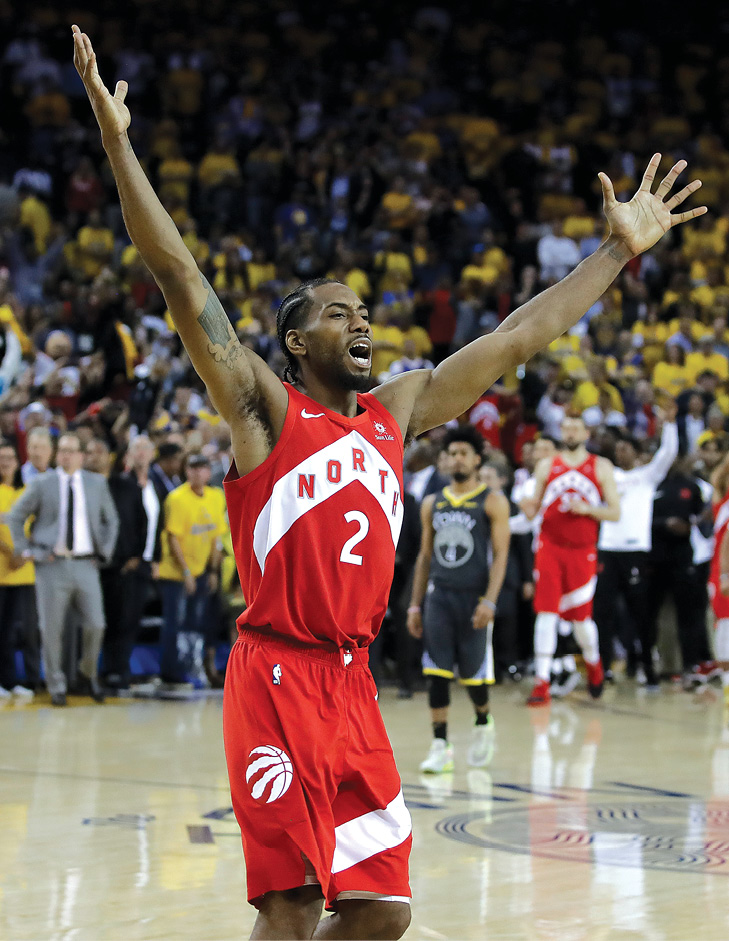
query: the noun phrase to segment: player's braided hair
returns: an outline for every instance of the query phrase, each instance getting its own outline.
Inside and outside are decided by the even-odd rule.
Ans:
[[[287,347],[285,340],[286,334],[289,329],[297,329],[303,324],[311,308],[313,299],[311,290],[322,285],[332,283],[341,283],[334,279],[324,278],[319,278],[305,281],[284,298],[279,307],[276,320],[278,341],[287,363],[283,375],[283,380],[292,383],[297,382],[298,363],[296,358]]]

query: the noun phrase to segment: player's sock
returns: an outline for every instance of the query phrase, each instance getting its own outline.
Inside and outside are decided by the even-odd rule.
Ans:
[[[447,722],[433,722],[433,735],[435,739],[442,739],[447,742]]]
[[[489,721],[490,711],[485,711],[483,712],[476,712],[475,717],[475,726],[481,726],[488,725]]]
[[[557,637],[557,627],[559,619],[558,614],[541,612],[536,617],[534,631],[535,669],[537,679],[549,684],[552,659],[556,649]]]
[[[575,672],[576,668],[576,664],[574,656],[570,654],[566,656],[562,659],[562,667],[565,672],[570,673]]]
[[[593,619],[589,618],[582,621],[574,621],[574,632],[576,640],[582,651],[586,663],[593,665],[599,661],[599,644],[597,628]]]

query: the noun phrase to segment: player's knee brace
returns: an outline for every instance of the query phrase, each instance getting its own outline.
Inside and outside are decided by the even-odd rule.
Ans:
[[[429,702],[430,709],[436,709],[445,708],[450,705],[450,679],[446,677],[435,675],[431,675],[428,682]]]
[[[716,624],[715,641],[715,653],[717,661],[724,663],[729,662],[729,619],[724,618],[718,620]]]
[[[489,692],[487,684],[482,684],[475,686],[467,686],[467,692],[472,702],[476,708],[481,708],[487,704],[489,700]]]

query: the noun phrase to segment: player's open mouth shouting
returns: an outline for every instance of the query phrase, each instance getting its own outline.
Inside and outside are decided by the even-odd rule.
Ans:
[[[361,368],[366,369],[371,368],[372,347],[372,343],[370,339],[366,337],[360,337],[350,343],[348,350],[349,357]]]

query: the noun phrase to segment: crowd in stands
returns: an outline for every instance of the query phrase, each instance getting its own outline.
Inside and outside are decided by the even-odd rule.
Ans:
[[[438,363],[457,347],[496,328],[511,311],[567,274],[599,245],[604,233],[597,170],[610,174],[618,199],[629,199],[652,152],[664,153],[659,174],[684,157],[710,211],[695,224],[672,231],[650,254],[635,259],[572,331],[488,390],[465,419],[477,425],[501,469],[528,465],[531,440],[557,435],[564,414],[581,414],[592,431],[591,447],[611,457],[620,435],[653,448],[659,409],[667,398],[677,399],[684,470],[706,476],[729,444],[729,110],[729,60],[704,38],[727,27],[727,14],[717,6],[700,25],[653,18],[638,9],[612,23],[592,9],[566,20],[557,4],[513,5],[326,4],[310,9],[292,3],[136,2],[121,7],[105,2],[74,6],[75,22],[93,38],[105,82],[128,81],[132,144],[192,254],[218,294],[240,339],[280,373],[284,364],[276,341],[275,314],[282,297],[301,280],[325,275],[345,282],[371,307],[375,380]],[[218,486],[230,462],[230,436],[189,364],[159,290],[129,241],[96,123],[71,60],[70,22],[61,6],[1,4],[0,84],[4,100],[0,147],[0,436],[15,448],[26,484],[32,428],[46,427],[53,447],[67,429],[107,445],[118,469],[130,468],[129,443],[144,433],[160,455],[173,443],[186,454],[205,455]],[[434,463],[437,449],[427,440],[412,447],[405,470],[415,479]]]

